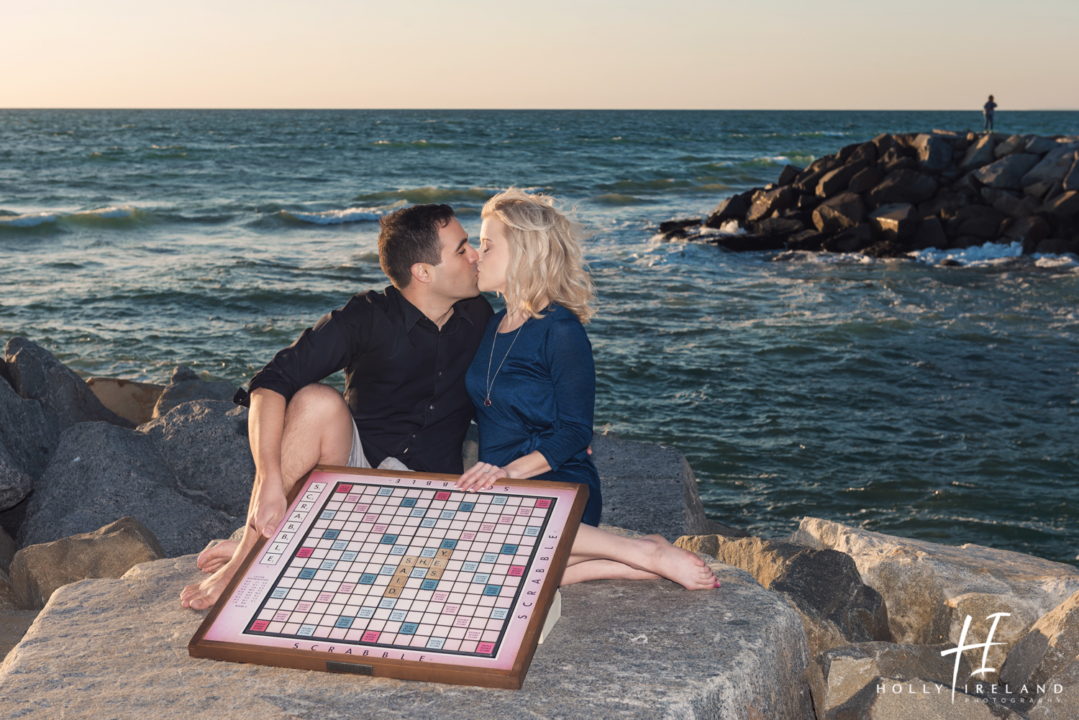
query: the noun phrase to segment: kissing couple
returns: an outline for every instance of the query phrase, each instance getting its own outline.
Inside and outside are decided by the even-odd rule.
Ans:
[[[182,606],[206,610],[216,602],[260,536],[271,538],[286,516],[288,493],[316,464],[457,474],[459,491],[485,491],[504,478],[586,483],[590,495],[560,584],[606,578],[637,579],[667,578],[695,591],[720,585],[702,559],[656,535],[630,539],[598,529],[602,508],[599,474],[590,456],[595,396],[595,370],[591,346],[584,327],[593,314],[593,286],[584,266],[580,227],[549,197],[511,189],[493,196],[483,207],[478,251],[472,245],[449,205],[410,205],[380,219],[379,263],[393,285],[353,296],[344,306],[327,314],[269,362],[250,382],[249,440],[256,470],[243,539],[220,543],[200,553],[197,564],[209,577],[181,591]],[[479,462],[467,470],[463,468],[462,447],[473,415],[479,427]],[[345,394],[319,382],[341,369],[345,376]],[[506,309],[496,314],[481,291],[503,295]]]

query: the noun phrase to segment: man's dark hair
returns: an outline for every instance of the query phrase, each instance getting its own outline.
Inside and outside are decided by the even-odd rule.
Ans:
[[[441,261],[441,247],[438,234],[455,216],[453,209],[445,204],[422,204],[399,209],[380,218],[380,232],[378,246],[381,267],[396,288],[400,290],[408,286],[411,281],[411,267],[418,262],[437,266]]]

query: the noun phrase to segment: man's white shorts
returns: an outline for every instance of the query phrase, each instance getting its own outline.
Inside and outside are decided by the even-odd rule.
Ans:
[[[355,421],[353,419],[353,439],[351,452],[347,463],[348,467],[363,468],[369,468],[373,467],[369,463],[363,451],[362,444]],[[395,457],[390,456],[384,459],[378,467],[378,469],[411,472],[402,462]]]

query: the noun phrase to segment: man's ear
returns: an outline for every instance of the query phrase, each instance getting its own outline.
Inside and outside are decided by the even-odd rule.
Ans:
[[[411,266],[410,271],[413,279],[421,283],[429,284],[434,280],[431,271],[431,267],[425,263],[416,263]]]

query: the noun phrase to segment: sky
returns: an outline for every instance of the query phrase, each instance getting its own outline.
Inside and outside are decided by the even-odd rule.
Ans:
[[[978,109],[994,93],[1001,110],[1079,109],[1079,66],[1075,49],[1079,31],[1079,2],[1072,0],[911,0],[887,3],[871,0],[662,0],[547,0],[527,3],[510,0],[309,0],[302,2],[231,0],[164,2],[156,0],[38,0],[5,3],[3,40],[0,44],[0,108],[519,108],[666,109]]]

